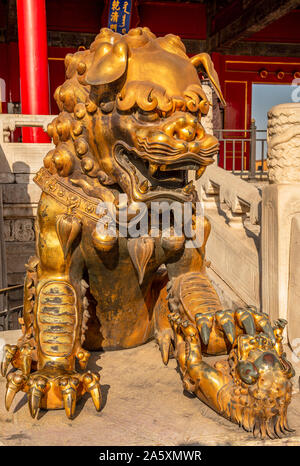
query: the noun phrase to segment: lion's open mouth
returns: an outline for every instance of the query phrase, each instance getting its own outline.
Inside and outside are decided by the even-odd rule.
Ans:
[[[148,180],[153,189],[174,189],[179,188],[183,189],[187,184],[187,170],[192,169],[190,166],[185,168],[182,166],[179,168],[169,168],[167,169],[165,165],[154,164],[145,159],[142,159],[133,152],[127,152],[124,156],[126,161],[130,166],[133,172],[137,173],[137,170],[141,176],[144,180]],[[199,168],[195,166],[195,169]]]
[[[183,202],[190,201],[195,190],[192,182],[188,182],[188,171],[193,170],[197,172],[214,161],[212,156],[216,153],[216,148],[205,156],[190,152],[182,153],[177,151],[167,155],[165,148],[148,150],[139,151],[135,148],[127,146],[124,142],[118,142],[115,146],[114,151],[114,155],[118,164],[130,179],[133,189],[137,193],[136,200],[149,200],[166,197]]]

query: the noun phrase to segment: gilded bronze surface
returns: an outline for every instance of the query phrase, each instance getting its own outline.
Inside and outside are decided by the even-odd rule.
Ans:
[[[150,201],[191,202],[194,208],[198,199],[193,183],[187,181],[187,170],[194,170],[199,178],[218,150],[218,142],[215,137],[206,133],[201,123],[209,109],[209,103],[203,90],[196,67],[208,75],[220,100],[224,103],[217,76],[209,55],[201,54],[189,59],[181,40],[173,35],[157,38],[146,28],[136,28],[124,36],[103,28],[89,49],[65,56],[66,82],[56,90],[55,96],[61,112],[47,128],[56,147],[45,156],[44,165],[34,179],[43,191],[39,204],[36,227],[37,255],[29,260],[25,282],[23,338],[14,346],[6,345],[1,374],[5,376],[11,363],[16,370],[7,375],[6,406],[8,410],[16,393],[21,390],[27,392],[31,415],[35,417],[39,408],[53,409],[64,408],[68,417],[74,417],[77,400],[86,392],[90,393],[97,410],[101,410],[101,392],[98,373],[85,372],[90,351],[128,348],[140,345],[155,337],[166,365],[171,356],[177,359],[185,389],[192,392],[220,414],[261,436],[279,437],[289,431],[286,418],[291,392],[292,367],[286,360],[282,348],[282,334],[285,322],[279,321],[272,327],[266,315],[251,307],[237,310],[223,310],[216,292],[206,276],[205,246],[210,230],[209,220],[204,219],[204,237],[202,246],[187,248],[185,235],[165,236],[160,229],[156,236],[131,237],[122,235],[121,214],[127,206],[120,201],[119,194],[127,194],[128,204],[143,202],[150,217]],[[97,209],[100,201],[116,207],[117,235],[112,234],[108,224],[100,232],[96,225],[108,214]],[[202,355],[229,355],[213,367],[202,360]],[[195,230],[195,208],[192,222]],[[76,359],[81,370],[75,368]]]

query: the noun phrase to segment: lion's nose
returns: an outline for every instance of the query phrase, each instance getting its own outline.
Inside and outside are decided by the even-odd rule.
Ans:
[[[192,115],[188,114],[187,115],[181,116],[173,120],[164,126],[164,132],[168,135],[175,138],[183,140],[188,142],[195,140],[197,130],[198,122],[197,118]]]

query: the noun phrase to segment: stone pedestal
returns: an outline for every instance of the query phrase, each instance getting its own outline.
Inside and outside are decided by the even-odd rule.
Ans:
[[[289,277],[288,300],[288,333],[290,345],[295,353],[295,356],[299,361],[300,366],[300,311],[299,307],[300,299],[300,213],[298,213],[293,216],[291,224],[291,238],[290,253],[289,257],[290,261],[289,268]]]

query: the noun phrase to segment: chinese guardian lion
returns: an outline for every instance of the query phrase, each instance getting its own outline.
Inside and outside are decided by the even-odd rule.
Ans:
[[[203,244],[186,248],[186,234],[176,235],[173,223],[167,236],[159,225],[155,235],[147,234],[137,237],[121,234],[124,223],[121,214],[128,206],[144,204],[147,217],[151,215],[150,204],[156,202],[198,203],[197,193],[193,184],[187,180],[188,171],[194,171],[197,180],[218,151],[218,140],[205,132],[200,120],[208,113],[209,103],[202,87],[197,68],[208,76],[220,100],[224,102],[215,70],[209,56],[205,53],[189,58],[179,37],[172,35],[156,38],[148,28],[137,28],[124,35],[103,28],[89,49],[65,57],[66,81],[54,92],[60,113],[47,128],[56,148],[45,155],[44,166],[34,178],[42,190],[36,222],[37,255],[29,260],[25,282],[23,322],[23,335],[16,345],[6,345],[1,371],[7,377],[6,408],[10,408],[15,394],[21,390],[27,393],[30,412],[34,418],[39,410],[64,408],[69,419],[74,416],[77,400],[86,392],[90,393],[96,409],[101,410],[101,391],[98,374],[87,370],[90,351],[132,348],[156,338],[165,365],[171,356],[177,359],[184,387],[221,415],[259,436],[280,437],[288,432],[287,409],[291,399],[293,369],[283,353],[282,334],[286,321],[280,320],[272,326],[266,315],[251,307],[223,310],[217,294],[206,275],[205,246],[210,230],[209,219],[203,218]],[[110,209],[98,209],[99,203],[115,207],[116,234],[112,234]],[[202,356],[229,355],[210,366]],[[195,227],[195,209],[191,209],[192,231]],[[132,220],[129,207],[126,225]],[[10,364],[17,370],[7,373]],[[77,359],[81,370],[74,368]]]

